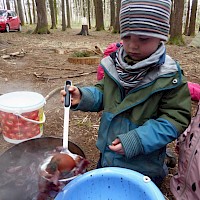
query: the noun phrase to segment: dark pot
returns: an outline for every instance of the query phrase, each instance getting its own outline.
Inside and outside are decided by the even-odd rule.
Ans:
[[[0,200],[18,200],[16,199],[24,200],[36,200],[39,193],[38,183],[41,178],[38,173],[38,167],[41,162],[49,152],[53,150],[57,147],[62,145],[62,138],[45,137],[43,138],[39,138],[20,143],[7,150],[7,151],[0,156]],[[73,153],[80,155],[80,156],[85,157],[84,152],[75,144],[69,141],[69,150]]]

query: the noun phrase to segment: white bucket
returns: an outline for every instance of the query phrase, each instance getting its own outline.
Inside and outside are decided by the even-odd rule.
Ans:
[[[45,121],[45,117],[43,107],[46,102],[44,97],[40,94],[34,92],[22,91],[17,92],[13,92],[5,94],[0,97],[0,120],[1,128],[4,139],[8,142],[16,144],[30,139],[37,138],[41,137],[43,133],[43,125]]]

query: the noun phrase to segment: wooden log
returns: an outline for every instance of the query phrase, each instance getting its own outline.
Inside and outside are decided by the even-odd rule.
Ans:
[[[2,55],[1,58],[6,59],[12,58],[9,56],[11,55]]]
[[[101,57],[69,57],[68,60],[70,63],[79,64],[86,64],[91,65],[95,64],[95,65],[100,63],[101,59]]]

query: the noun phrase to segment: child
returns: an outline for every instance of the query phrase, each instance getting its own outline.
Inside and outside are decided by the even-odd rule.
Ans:
[[[100,158],[97,167],[102,167],[115,166],[134,170],[148,176],[159,186],[167,173],[166,167],[164,163],[166,149],[166,145],[176,139],[188,126],[191,116],[191,104],[190,96],[186,80],[178,64],[170,57],[166,53],[166,49],[164,43],[168,38],[171,1],[167,0],[158,1],[156,0],[122,0],[120,14],[120,33],[123,44],[118,50],[107,57],[102,59],[101,64],[104,70],[104,78],[93,87],[88,87],[78,88],[70,85],[69,90],[72,96],[72,109],[77,110],[97,112],[103,110],[96,145],[100,152]],[[66,92],[61,90],[62,100]]]
[[[187,200],[192,200],[199,199],[200,197],[200,153],[199,155],[200,149],[200,100],[199,100],[197,112],[195,116],[193,117],[189,126],[184,132],[178,139],[177,148],[179,152],[179,156],[178,169],[177,173],[171,178],[170,183],[170,188],[173,194],[176,198],[176,199]]]
[[[121,42],[119,43],[112,43],[109,45],[108,46],[105,50],[104,52],[104,56],[103,56],[104,58],[108,56],[113,52],[114,52],[120,47],[122,43]],[[103,80],[104,75],[104,71],[100,64],[99,65],[97,69],[97,79],[99,82],[102,78]]]

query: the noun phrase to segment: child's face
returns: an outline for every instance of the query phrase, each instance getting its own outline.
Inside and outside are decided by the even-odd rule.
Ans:
[[[150,55],[156,51],[160,43],[160,39],[158,38],[151,37],[142,35],[135,35],[131,34],[133,35],[125,36],[123,39],[123,43],[124,49],[129,56],[134,60],[139,61],[149,57]]]

